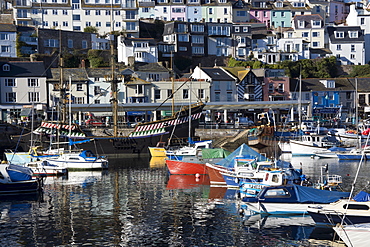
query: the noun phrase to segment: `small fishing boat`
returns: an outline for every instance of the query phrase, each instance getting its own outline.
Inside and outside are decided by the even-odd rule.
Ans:
[[[34,193],[38,192],[41,188],[40,183],[38,179],[32,179],[32,170],[28,168],[17,165],[5,163],[0,163],[0,194],[15,194],[30,193]]]
[[[340,146],[340,142],[334,137],[331,136],[312,133],[304,135],[302,135],[300,140],[289,140],[292,155],[295,156],[311,156],[316,154],[314,153],[322,152],[329,149],[330,148],[336,146]]]

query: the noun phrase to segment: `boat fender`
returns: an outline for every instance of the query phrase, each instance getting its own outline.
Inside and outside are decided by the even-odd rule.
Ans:
[[[266,181],[267,181],[269,177],[269,173],[266,173],[265,180]]]

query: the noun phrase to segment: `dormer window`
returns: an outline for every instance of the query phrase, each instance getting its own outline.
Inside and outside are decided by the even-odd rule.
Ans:
[[[4,64],[3,67],[3,71],[10,71],[10,67],[9,64]]]
[[[293,7],[305,7],[305,4],[302,2],[294,2],[293,5]]]
[[[341,32],[335,31],[335,38],[342,39],[340,38],[344,38],[344,32]]]
[[[305,26],[305,22],[303,21],[298,21],[298,24],[300,28],[304,28]]]
[[[348,31],[349,38],[358,38],[358,31]]]
[[[321,21],[319,20],[313,20],[312,22],[312,26],[315,27],[321,27]]]
[[[281,2],[276,2],[275,5],[277,8],[282,8],[283,7],[283,3]]]

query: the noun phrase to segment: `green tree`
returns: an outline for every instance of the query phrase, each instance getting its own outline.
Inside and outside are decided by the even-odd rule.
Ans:
[[[359,65],[353,66],[352,70],[349,74],[349,77],[370,77],[370,65],[368,64],[364,65]]]
[[[91,33],[98,33],[98,28],[93,26],[88,26],[84,28],[84,32]]]
[[[102,51],[100,50],[89,50],[88,53],[88,58],[90,65],[90,67],[96,68],[99,67],[105,67],[109,66],[109,62],[105,61],[104,57],[102,56],[101,55]]]

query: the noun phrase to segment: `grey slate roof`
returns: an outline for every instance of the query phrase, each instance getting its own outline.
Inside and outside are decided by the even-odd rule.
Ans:
[[[296,29],[299,28],[298,22],[300,21],[304,21],[305,23],[305,27],[303,28],[312,28],[312,26],[311,21],[315,20],[320,20],[321,22],[321,27],[323,27],[324,23],[323,24],[323,19],[320,15],[316,14],[311,14],[313,15],[297,15],[293,18],[294,24],[294,26]]]
[[[152,72],[169,72],[169,70],[163,66],[157,63],[135,63],[134,67],[134,71],[137,72],[145,72],[143,71]]]
[[[10,62],[0,62],[0,77],[49,77],[51,76],[50,71],[46,68],[45,67],[43,62],[33,62],[14,61]],[[10,66],[10,71],[3,71],[3,68],[2,70],[4,64],[9,64]]]
[[[17,27],[13,24],[1,24],[0,22],[0,31],[3,32],[15,32],[17,31]]]
[[[86,82],[89,78],[101,78],[105,76],[110,76],[112,72],[110,68],[64,68],[62,72],[63,72],[63,74],[64,80],[68,80],[70,75],[72,79],[74,81]],[[60,72],[61,72],[59,68],[53,68],[51,69],[52,77],[49,81],[59,81],[60,79]],[[115,73],[118,75],[118,72]]]
[[[358,26],[351,26],[353,27],[345,26],[339,26],[335,27],[332,26],[328,27],[327,28],[327,32],[331,43],[343,43],[360,42],[364,42],[364,36],[362,31],[360,27]],[[350,38],[349,35],[348,31],[357,31],[358,33],[358,38]],[[344,32],[344,37],[342,38],[336,38],[335,31]]]
[[[312,92],[321,91],[354,91],[356,88],[356,79],[354,78],[326,78],[322,79],[318,78],[311,78],[313,79],[307,78],[309,79],[302,79],[302,91],[314,91]],[[369,92],[370,78],[357,78],[357,84],[358,92]],[[328,81],[332,80],[335,81],[335,88],[326,88],[323,83],[319,82],[323,80],[328,80]],[[290,88],[298,88],[299,79],[291,79],[290,84]]]
[[[219,81],[234,81],[234,78],[233,78],[224,71],[222,69],[218,68],[201,68],[206,74],[212,78],[212,80]]]

